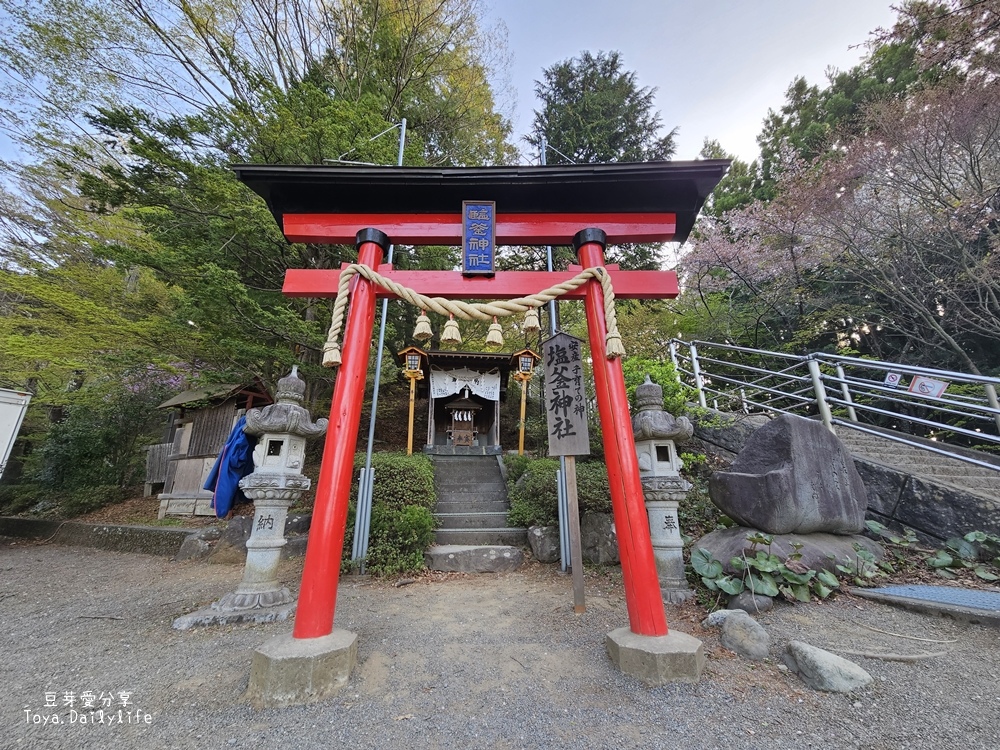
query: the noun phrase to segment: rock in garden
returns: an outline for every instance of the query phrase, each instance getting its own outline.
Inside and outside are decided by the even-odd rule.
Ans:
[[[854,567],[858,564],[856,544],[873,555],[877,562],[885,556],[881,546],[875,541],[863,536],[848,536],[822,533],[773,535],[770,551],[783,561],[796,550],[793,544],[799,544],[800,561],[807,569],[826,570],[835,573],[837,563]],[[750,549],[751,545],[746,536],[756,534],[758,530],[742,527],[734,527],[711,532],[696,542],[692,548],[703,548],[709,551],[715,559],[721,562],[728,573],[735,572],[729,563],[732,558],[740,556],[744,549]],[[767,550],[766,545],[758,545],[756,549]]]
[[[179,561],[195,559],[200,559],[208,555],[211,549],[209,543],[200,538],[198,534],[192,534],[185,538],[176,555],[175,560]]]
[[[583,560],[593,564],[616,564],[620,562],[618,546],[614,526],[612,514],[604,513],[586,513],[581,520],[581,543]]]
[[[727,618],[736,614],[736,610],[723,609],[725,610],[717,610],[709,614],[701,623],[702,627],[706,628],[713,627],[721,627]]]
[[[873,678],[857,664],[829,652],[800,641],[790,641],[783,660],[792,671],[796,672],[807,686],[815,690],[846,693],[870,684]]]
[[[560,556],[559,526],[534,526],[529,528],[527,533],[528,540],[534,559],[543,563],[551,563],[557,561]]]
[[[782,415],[754,432],[728,471],[715,473],[710,480],[710,494],[713,501],[722,511],[740,524],[774,534],[825,532],[836,534],[855,534],[863,529],[867,501],[865,487],[848,451],[838,438],[819,422],[790,415]]]
[[[761,660],[769,656],[770,638],[766,630],[743,610],[728,610],[733,613],[723,621],[721,628],[720,642],[725,647],[748,659]]]
[[[728,605],[729,610],[741,610],[751,614],[770,611],[774,606],[772,597],[767,596],[760,594],[755,594],[748,590],[746,590],[731,598]]]

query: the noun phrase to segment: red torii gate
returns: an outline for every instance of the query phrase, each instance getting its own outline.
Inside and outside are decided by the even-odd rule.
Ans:
[[[398,271],[380,262],[389,244],[462,244],[460,208],[463,200],[496,201],[496,242],[508,245],[574,245],[582,268],[604,267],[604,249],[608,243],[684,241],[703,202],[730,165],[728,160],[540,167],[447,168],[235,166],[237,177],[266,199],[288,241],[338,244],[357,243],[359,262],[424,295],[460,299],[511,299],[526,296],[573,277],[578,272],[499,272],[489,277],[441,271]],[[377,300],[389,293],[361,276],[353,281],[342,349],[342,361],[335,385],[293,635],[295,639],[319,638],[332,633],[353,465]],[[606,358],[606,327],[601,284],[593,279],[562,298],[585,301],[596,389],[631,631],[639,635],[664,636],[667,626],[651,543],[620,360]],[[679,292],[675,273],[660,271],[623,271],[608,266],[615,297],[641,299],[674,298]],[[335,297],[340,271],[292,269],[287,272],[283,293],[301,297]]]

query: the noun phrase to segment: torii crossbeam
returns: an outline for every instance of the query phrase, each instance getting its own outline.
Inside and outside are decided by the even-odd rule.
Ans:
[[[496,242],[511,245],[574,245],[582,268],[604,267],[604,250],[607,243],[684,241],[705,199],[729,166],[725,160],[596,165],[565,167],[419,168],[269,167],[249,165],[234,168],[240,179],[265,198],[289,241],[358,244],[358,262],[424,295],[460,299],[510,299],[529,296],[576,273],[499,272],[489,278],[444,271],[398,271],[380,262],[388,244],[461,244],[460,208],[463,200],[496,201]],[[388,294],[363,277],[354,278],[343,343],[342,362],[335,386],[293,635],[295,639],[322,638],[332,632],[351,480],[377,297]],[[652,549],[620,360],[606,358],[606,325],[601,284],[592,279],[564,297],[585,301],[598,404],[631,631],[646,636],[667,635],[667,626]],[[672,298],[678,294],[677,275],[668,271],[623,271],[608,267],[616,297],[639,299]],[[283,293],[303,297],[331,297],[337,295],[339,270],[288,270]]]

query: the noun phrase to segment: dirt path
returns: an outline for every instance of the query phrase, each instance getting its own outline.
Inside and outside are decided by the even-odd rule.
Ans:
[[[0,747],[25,748],[479,748],[880,748],[991,749],[1000,746],[1000,659],[996,630],[905,612],[848,597],[820,605],[785,606],[760,618],[773,638],[772,659],[754,665],[719,647],[714,633],[701,631],[697,608],[667,609],[671,626],[703,639],[710,663],[701,683],[648,689],[617,672],[604,654],[604,633],[627,623],[619,571],[587,571],[588,612],[573,616],[571,582],[548,566],[530,565],[516,573],[497,576],[428,576],[402,588],[383,581],[345,579],[340,588],[336,625],[359,633],[359,665],[346,688],[335,698],[319,705],[257,712],[243,702],[252,649],[290,624],[172,631],[171,618],[219,597],[238,583],[240,567],[0,540],[0,625],[7,637],[0,675],[6,687]],[[950,649],[948,656],[912,663],[855,659],[876,678],[873,686],[852,696],[816,694],[778,667],[780,650],[791,637],[827,647],[899,653]],[[121,725],[82,724],[84,691],[112,698],[117,712],[121,692],[130,693]],[[34,717],[56,715],[66,723],[76,710],[76,723],[36,724]],[[297,587],[298,563],[284,569],[285,581]],[[899,638],[899,634],[954,642],[941,644]],[[46,707],[46,692],[54,693],[56,707]],[[76,706],[64,705],[73,692]]]

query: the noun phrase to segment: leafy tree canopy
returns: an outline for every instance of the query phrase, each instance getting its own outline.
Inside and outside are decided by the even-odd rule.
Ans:
[[[669,159],[675,151],[676,128],[661,136],[662,119],[654,107],[655,89],[638,85],[636,73],[626,69],[618,51],[592,53],[584,51],[579,57],[567,59],[544,70],[542,80],[535,83],[535,92],[543,107],[535,112],[531,134],[526,137],[528,143],[539,149],[543,138],[554,150],[548,157],[548,163],[564,163],[567,159],[575,163],[637,162]]]

